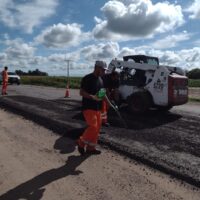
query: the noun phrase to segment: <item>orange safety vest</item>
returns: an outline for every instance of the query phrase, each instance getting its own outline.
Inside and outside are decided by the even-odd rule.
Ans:
[[[5,70],[2,71],[2,76],[3,82],[8,82],[8,72]]]

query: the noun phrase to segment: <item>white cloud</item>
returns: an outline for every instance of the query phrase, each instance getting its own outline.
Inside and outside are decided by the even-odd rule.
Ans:
[[[34,27],[35,27],[41,24],[43,20],[49,17],[55,13],[56,6],[58,5],[58,0],[34,0],[26,2],[26,1],[20,3],[14,0],[2,0],[4,1],[0,1],[0,21],[4,23],[4,25],[13,28],[21,29],[27,33],[32,33]]]
[[[30,65],[38,66],[42,65],[46,63],[48,59],[46,57],[38,56],[34,56],[32,57],[27,60],[27,64]]]
[[[151,0],[111,0],[106,3],[101,9],[106,19],[102,19],[95,17],[96,22],[96,26],[93,30],[93,33],[96,38],[101,39],[124,40],[141,38],[142,37],[152,37],[156,33],[160,33],[164,32],[169,31],[183,24],[184,23],[182,11],[181,6],[172,4],[170,4],[167,2],[152,4]]]
[[[0,54],[0,56],[1,64],[6,65],[10,67],[11,65],[11,69],[13,68],[17,69],[22,68],[26,66],[28,66],[29,61],[32,59],[33,59],[36,49],[36,48],[24,42],[21,38],[17,38],[13,40],[10,40],[8,35],[7,35],[2,43],[7,46],[4,50],[4,52]]]
[[[174,51],[166,50],[168,51],[153,49],[152,47],[148,46],[139,46],[134,48],[124,47],[115,52],[117,53],[116,54],[112,56],[107,58],[105,56],[104,60],[106,60],[108,65],[111,60],[112,59],[116,57],[118,59],[123,59],[123,56],[132,55],[146,55],[151,56],[158,57],[161,65],[166,65],[178,67],[189,70],[195,68],[199,68],[200,66],[200,48],[196,47],[191,49],[185,49]]]
[[[78,52],[74,51],[76,52],[64,53],[60,53],[50,54],[52,55],[48,56],[48,60],[52,62],[61,62],[66,63],[68,59],[69,60],[72,61],[76,61],[80,59],[80,57],[79,52]]]
[[[171,66],[180,67],[183,69],[191,70],[191,69],[200,67],[200,48],[196,47],[191,49],[185,49],[174,51],[157,50],[152,48],[153,47],[146,46],[142,46],[131,48],[126,47],[120,48],[119,49],[118,43],[113,43],[113,47],[111,44],[110,48],[113,49],[113,53],[106,57],[106,53],[102,50],[103,48],[101,47],[107,46],[109,43],[105,44],[101,44],[94,46],[93,45],[83,48],[81,51],[82,58],[88,60],[90,66],[93,67],[95,59],[102,59],[107,62],[107,64],[114,58],[122,59],[124,57],[122,56],[133,55],[146,55],[158,57],[161,65],[167,65]],[[96,49],[96,51],[92,51],[92,49]],[[101,56],[104,55],[103,57]]]
[[[162,52],[162,54],[160,57],[161,63],[166,65],[170,65],[183,68],[184,69],[190,70],[194,68],[198,68],[200,67],[199,62],[200,64],[200,48],[194,48],[190,49],[185,49],[178,51],[174,52],[172,51]]]
[[[32,57],[34,55],[35,49],[36,48],[32,47],[25,43],[17,43],[12,46],[8,47],[5,51],[5,52],[7,55],[8,59],[22,59],[27,58],[25,59]]]
[[[123,47],[118,55],[118,58],[122,59],[124,57],[122,56],[132,55],[136,55],[137,54],[135,50],[133,49],[127,48],[129,47],[124,47],[124,49]]]
[[[7,58],[7,55],[4,53],[0,53],[0,62],[1,64],[5,62]]]
[[[200,48],[196,47],[191,49],[185,49],[174,51],[165,51],[152,49],[148,47],[138,47],[133,49],[127,48],[122,48],[119,54],[119,56],[120,58],[125,55],[129,55],[140,54],[158,57],[161,65],[167,65],[171,66],[180,67],[183,69],[185,69],[189,70],[195,68],[199,68],[200,66]]]
[[[89,33],[83,33],[81,30],[81,25],[75,23],[66,25],[61,23],[58,24],[47,28],[40,34],[40,35],[35,38],[36,41],[44,45],[49,48],[63,48],[73,46],[75,46],[81,43],[81,42],[89,39]]]
[[[65,58],[65,55],[63,54],[50,54],[52,55],[48,56],[48,60],[52,62],[64,62]]]
[[[72,60],[70,63],[70,75],[83,75],[92,71],[93,69],[95,60],[101,59],[107,62],[107,65],[115,57],[122,59],[123,56],[128,55],[141,54],[153,56],[157,56],[159,59],[161,64],[169,65],[183,68],[188,70],[199,66],[200,60],[200,48],[184,49],[177,51],[170,51],[158,50],[151,47],[153,46],[140,46],[132,48],[124,47],[120,48],[118,43],[116,42],[98,43],[100,44],[86,46],[82,48],[72,52],[64,52],[58,53],[58,51],[53,51],[56,52],[48,56],[36,56],[35,53],[36,49],[29,44],[24,43],[22,39],[18,38],[14,40],[9,40],[9,36],[5,42],[7,46],[4,52],[1,52],[0,55],[1,67],[7,65],[10,71],[13,71],[17,69],[33,70],[37,68],[50,74],[67,75],[67,70],[66,72],[67,64],[66,59]]]
[[[180,42],[185,41],[190,39],[190,34],[186,33],[179,33],[181,34],[172,35],[168,35],[166,38],[162,39],[156,41],[151,44],[152,47],[158,49],[166,49],[176,47]]]
[[[119,52],[119,47],[118,43],[111,42],[109,43],[105,43],[107,44],[102,43],[95,45],[91,45],[83,48],[80,52],[81,54],[86,60],[93,61],[100,59],[107,60],[117,56]]]
[[[181,57],[178,53],[178,52],[176,53],[172,51],[164,51],[166,52],[162,52],[162,56],[161,54],[159,58],[162,65],[163,64],[172,66],[174,65],[178,66],[181,61]]]
[[[192,14],[189,16],[191,19],[200,19],[200,0],[194,0],[194,1],[188,9],[185,10],[190,13]]]

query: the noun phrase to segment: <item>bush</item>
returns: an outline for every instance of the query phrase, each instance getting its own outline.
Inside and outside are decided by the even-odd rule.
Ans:
[[[200,79],[200,69],[198,68],[194,68],[196,69],[191,70],[188,72],[187,73],[188,78],[191,79]]]

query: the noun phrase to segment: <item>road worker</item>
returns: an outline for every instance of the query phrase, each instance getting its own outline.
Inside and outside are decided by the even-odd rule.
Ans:
[[[8,79],[8,71],[7,73],[8,67],[6,66],[5,65],[4,69],[1,74],[2,76],[2,95],[7,95],[7,91]]]
[[[83,134],[79,139],[77,143],[78,143],[78,150],[81,155],[86,154],[84,153],[91,154],[99,154],[102,152],[98,150],[97,151],[96,147],[100,130],[102,122],[101,117],[102,99],[99,98],[97,94],[104,87],[103,85],[103,81],[101,77],[103,76],[107,67],[106,63],[103,61],[96,61],[95,64],[93,73],[91,73],[87,75],[82,79],[81,83],[80,94],[82,97],[82,108],[84,117],[88,126],[83,133]]]
[[[119,73],[116,71],[112,71],[111,73],[107,73],[102,77],[104,84],[105,89],[106,87],[106,92],[107,96],[111,102],[114,101],[118,101],[119,95],[118,89],[119,87]],[[104,97],[102,104],[101,117],[102,115],[102,125],[107,127],[111,125],[109,123],[108,120],[108,113],[109,107],[110,107],[108,102],[107,102],[105,98]]]

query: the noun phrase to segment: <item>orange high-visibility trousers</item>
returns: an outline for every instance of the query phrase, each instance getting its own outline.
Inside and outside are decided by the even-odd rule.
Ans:
[[[3,81],[2,84],[2,93],[3,95],[7,93],[7,88],[8,82],[7,81]]]
[[[104,124],[108,122],[108,115],[107,117],[108,113],[108,110],[110,106],[109,105],[107,101],[105,100],[103,100],[102,103],[101,116],[102,120],[102,124]]]
[[[81,147],[83,147],[87,146],[88,151],[89,150],[94,150],[97,143],[101,126],[101,111],[89,110],[84,110],[83,113],[85,119],[88,126],[85,130],[83,134],[80,138],[78,142]]]

